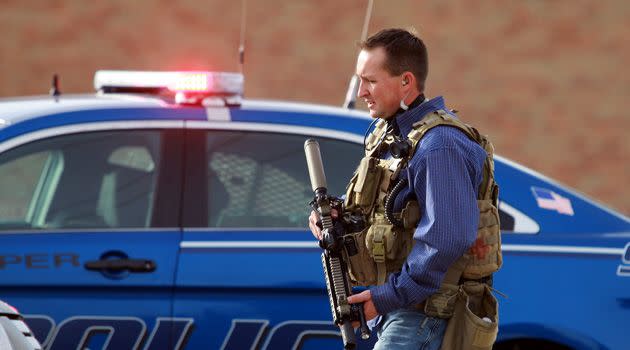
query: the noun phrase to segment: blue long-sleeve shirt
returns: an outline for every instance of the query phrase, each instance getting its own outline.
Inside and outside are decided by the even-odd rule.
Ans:
[[[415,244],[400,272],[391,274],[384,285],[370,287],[372,299],[379,314],[385,314],[391,311],[420,303],[437,291],[449,266],[462,256],[467,249],[473,244],[476,238],[479,215],[476,199],[479,186],[482,180],[482,172],[486,154],[482,147],[470,139],[461,130],[448,126],[437,126],[426,133],[419,143],[414,154],[407,167],[408,187],[397,196],[394,207],[394,212],[400,212],[407,200],[416,199],[420,205],[421,218],[414,234]],[[394,117],[401,136],[405,138],[412,129],[412,125],[429,112],[441,109],[446,110],[443,97],[436,97]]]

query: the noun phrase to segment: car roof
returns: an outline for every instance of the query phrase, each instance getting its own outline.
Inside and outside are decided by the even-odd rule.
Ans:
[[[189,110],[204,110],[199,106],[183,106],[171,103],[164,99],[155,96],[132,94],[83,94],[79,95],[64,95],[57,99],[50,96],[36,96],[0,99],[0,127],[39,117],[80,111],[115,109],[162,108],[172,109],[177,107]],[[243,100],[242,104],[236,109],[313,114],[335,115],[341,117],[355,118],[370,120],[369,116],[366,112],[316,104],[265,100]],[[176,119],[183,114],[174,113],[171,118]],[[188,117],[195,116],[193,112]]]
[[[16,123],[22,120],[33,118],[44,115],[60,114],[65,112],[109,108],[155,107],[166,106],[165,102],[156,98],[150,98],[131,95],[117,96],[105,95],[101,96],[93,94],[87,95],[73,95],[63,96],[56,100],[49,96],[36,96],[0,99],[0,118],[6,123]]]

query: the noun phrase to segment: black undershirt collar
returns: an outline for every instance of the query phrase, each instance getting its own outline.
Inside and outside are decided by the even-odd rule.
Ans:
[[[396,121],[397,117],[401,114],[407,111],[401,108],[399,108],[396,112],[391,118],[387,120],[388,127],[387,128],[387,134],[400,135],[400,130]],[[408,106],[408,110],[414,108],[418,106],[426,100],[424,94],[419,94]]]

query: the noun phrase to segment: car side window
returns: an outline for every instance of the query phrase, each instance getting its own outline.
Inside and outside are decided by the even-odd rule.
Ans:
[[[514,207],[499,198],[499,203],[498,210],[500,222],[500,228],[502,233],[519,234],[536,234],[540,231],[540,227],[538,223],[526,214]]]
[[[310,210],[308,204],[313,198],[303,147],[306,136],[284,134],[223,131],[212,131],[207,137],[209,205],[208,227],[301,227],[305,227]],[[362,155],[361,145],[343,141],[319,138],[330,195],[340,196],[344,194],[346,185]]]
[[[32,142],[10,150],[0,155],[0,230],[17,229],[111,228],[150,227],[154,193],[158,175],[161,138],[159,131],[129,131],[125,130],[64,135]]]
[[[32,198],[36,195],[42,174],[56,156],[51,151],[43,151],[41,152],[35,152],[18,158],[8,159],[0,164],[0,203],[0,228],[25,227]]]

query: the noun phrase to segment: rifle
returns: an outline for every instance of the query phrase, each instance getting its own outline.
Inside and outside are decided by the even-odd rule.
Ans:
[[[334,323],[340,327],[344,349],[354,349],[357,344],[352,322],[359,321],[362,339],[368,339],[371,334],[366,322],[362,303],[354,304],[348,304],[347,297],[352,293],[345,259],[342,250],[344,246],[344,226],[342,218],[342,201],[327,194],[327,187],[319,145],[316,140],[309,139],[305,141],[304,146],[310,179],[315,197],[311,204],[313,208],[319,215],[323,226],[322,235],[319,245],[323,250],[321,256],[328,295]],[[333,224],[332,212],[333,208],[337,210],[339,219]],[[346,237],[352,239],[351,235]]]

